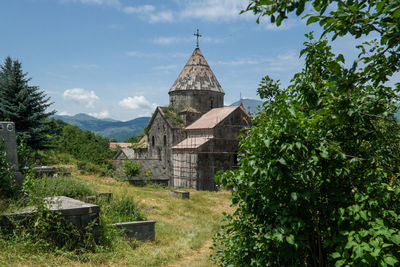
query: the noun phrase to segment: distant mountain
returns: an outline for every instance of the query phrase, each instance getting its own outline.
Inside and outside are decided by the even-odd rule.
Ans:
[[[246,112],[253,114],[252,115],[258,114],[256,113],[260,112],[258,110],[258,106],[262,106],[263,102],[264,101],[252,99],[242,99],[231,104],[230,106],[239,106],[242,102]]]
[[[59,115],[54,115],[53,118],[61,120],[69,124],[74,125],[83,130],[88,130],[107,138],[112,139],[114,138],[120,142],[124,141],[134,135],[136,135],[141,132],[143,132],[143,128],[149,123],[150,117],[142,117],[138,118],[128,121],[124,122],[111,119],[99,119],[82,113],[80,113],[73,116]]]

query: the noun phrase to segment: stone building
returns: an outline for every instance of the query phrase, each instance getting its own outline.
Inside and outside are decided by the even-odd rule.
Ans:
[[[169,107],[157,107],[151,118],[147,127],[148,153],[137,160],[140,164],[144,164],[146,160],[157,160],[158,164],[165,168],[167,174],[170,179],[169,184],[175,186],[189,187],[201,190],[215,190],[213,178],[216,171],[222,169],[232,169],[236,164],[236,155],[238,148],[238,142],[237,137],[241,129],[247,125],[247,114],[242,107],[224,107],[224,91],[198,47],[194,51],[169,91]]]
[[[216,190],[214,179],[215,173],[220,170],[226,170],[231,169],[237,166],[238,136],[247,124],[248,115],[242,106],[234,106],[232,107],[215,108],[209,111],[196,121],[185,128],[187,136],[183,141],[172,147],[172,176],[173,186],[185,187],[200,190]]]

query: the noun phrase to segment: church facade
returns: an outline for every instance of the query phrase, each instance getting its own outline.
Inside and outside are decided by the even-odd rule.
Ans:
[[[140,164],[150,160],[164,169],[164,174],[169,180],[169,185],[174,186],[192,188],[200,190],[215,190],[214,176],[217,171],[231,169],[237,165],[238,137],[242,129],[248,125],[248,115],[242,106],[224,107],[224,97],[225,93],[198,47],[194,51],[169,91],[169,107],[157,107],[152,116],[147,127],[146,136],[148,143],[148,154],[137,159]]]

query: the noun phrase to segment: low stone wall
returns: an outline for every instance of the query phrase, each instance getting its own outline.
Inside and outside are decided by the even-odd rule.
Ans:
[[[82,231],[86,231],[86,227],[90,224],[94,222],[93,229],[92,227],[91,231],[96,241],[98,237],[98,227],[100,207],[97,205],[86,203],[78,200],[63,196],[55,196],[57,197],[46,198],[47,203],[47,207],[50,211],[58,213],[62,216],[65,221],[70,223]],[[1,215],[0,218],[0,227],[6,231],[12,231],[14,222],[26,222],[28,228],[31,219],[35,217],[36,212],[33,206],[22,211],[14,213]]]
[[[180,198],[189,199],[190,193],[186,191],[178,190],[171,190],[170,193],[171,196]]]
[[[129,238],[134,238],[141,241],[154,241],[155,239],[155,223],[157,223],[153,220],[149,220],[145,221],[136,221],[132,222],[114,223],[113,225],[118,229],[122,230],[125,236]]]

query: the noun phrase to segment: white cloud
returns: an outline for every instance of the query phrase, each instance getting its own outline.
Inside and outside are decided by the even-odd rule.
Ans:
[[[141,6],[137,6],[133,7],[134,6],[128,6],[124,8],[123,7],[123,12],[127,14],[144,14],[152,12],[155,10],[155,7],[151,5],[145,5]]]
[[[99,119],[109,118],[110,116],[110,114],[108,110],[106,110],[96,113],[88,113],[89,115]]]
[[[136,96],[132,97],[127,97],[122,100],[118,103],[122,108],[135,110],[140,109],[151,110],[155,108],[156,106],[156,104],[155,103],[151,104],[144,96]]]
[[[162,54],[152,53],[147,53],[136,51],[130,51],[126,52],[126,55],[132,57],[143,57],[147,58],[160,57],[161,55]]]
[[[167,22],[172,22],[174,21],[174,17],[172,12],[170,11],[160,11],[162,12],[155,13],[150,15],[149,18],[149,23]]]
[[[172,11],[168,10],[160,11],[156,12],[156,8],[154,6],[150,5],[143,5],[141,6],[128,6],[123,8],[123,12],[127,14],[136,14],[142,19],[150,23],[167,22],[173,22],[174,20],[174,16]]]
[[[300,24],[301,24],[301,22],[294,19],[289,18],[289,19],[283,21],[280,26],[276,26],[278,25],[272,23],[269,21],[260,22],[260,24],[262,24],[266,30],[271,31],[283,31],[288,30],[295,27]]]
[[[268,60],[267,62],[266,71],[271,72],[284,72],[294,70],[299,70],[300,72],[301,67],[303,64],[303,59],[299,58],[299,56],[296,52],[292,51],[289,51],[289,52],[277,55],[276,57]]]
[[[251,14],[243,13],[245,14],[240,14],[240,11],[246,8],[249,2],[248,0],[189,0],[181,0],[180,3],[184,6],[180,13],[180,18],[200,19],[208,21],[229,21],[248,18]]]
[[[61,0],[61,2],[76,2],[84,4],[89,4],[102,5],[106,5],[118,8],[121,6],[121,2],[118,0]]]
[[[85,107],[89,108],[93,108],[95,102],[100,98],[93,92],[95,91],[88,91],[84,89],[80,88],[74,88],[72,89],[68,89],[64,91],[63,96],[64,99],[71,100],[77,103],[85,105]]]
[[[57,112],[57,115],[64,116],[71,116],[71,114],[65,111],[60,111],[62,112]]]
[[[172,44],[185,43],[193,41],[193,38],[189,37],[160,37],[153,39],[153,43],[161,45],[168,45]]]
[[[252,56],[251,57],[235,59],[230,61],[225,61],[209,62],[212,64],[229,66],[233,67],[242,66],[248,66],[252,65],[260,67],[263,71],[274,72],[284,72],[292,70],[299,70],[303,64],[303,60],[299,57],[297,51],[288,51],[284,53],[279,54],[274,57]]]

